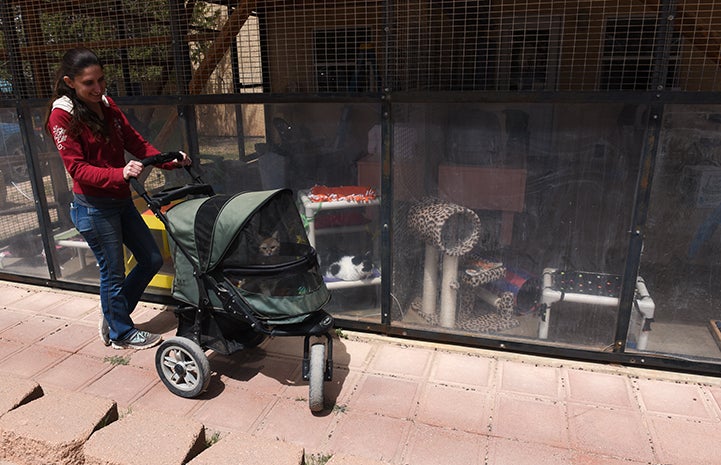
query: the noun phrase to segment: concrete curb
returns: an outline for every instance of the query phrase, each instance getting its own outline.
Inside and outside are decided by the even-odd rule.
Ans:
[[[22,405],[8,412],[0,418],[0,458],[24,465],[47,465],[51,464],[74,465],[83,463],[82,447],[94,431],[117,418],[117,409],[114,401],[76,392],[62,391],[55,391]]]
[[[240,432],[231,433],[210,446],[206,445],[205,426],[195,420],[149,409],[133,409],[119,418],[116,402],[108,399],[73,391],[55,390],[44,394],[43,387],[34,381],[1,374],[0,382],[0,465],[239,465],[302,465],[306,463],[304,447]],[[348,455],[333,455],[326,465],[387,465],[386,463]]]
[[[347,455],[334,455],[325,465],[388,465],[388,462],[384,462],[358,457]]]
[[[294,465],[304,465],[304,449],[299,446],[289,444],[278,440],[274,441],[244,433],[233,433],[223,438],[188,463],[188,465],[267,465],[271,464]]]
[[[181,465],[202,451],[205,447],[204,426],[199,422],[186,418],[149,410],[133,410],[127,415],[94,433],[87,441],[83,448],[86,465],[135,465],[140,464]]]
[[[3,375],[3,381],[0,385],[0,418],[6,413],[25,403],[29,402],[42,396],[43,391],[39,384],[34,381],[15,377],[7,375]]]

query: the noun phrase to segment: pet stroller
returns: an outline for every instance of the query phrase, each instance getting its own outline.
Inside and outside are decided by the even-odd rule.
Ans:
[[[291,191],[286,189],[242,193],[231,195],[217,194],[196,175],[193,168],[185,167],[195,182],[150,195],[136,179],[131,180],[132,185],[165,227],[171,246],[175,270],[172,295],[180,303],[176,311],[178,326],[176,336],[161,343],[155,357],[156,369],[162,381],[171,392],[182,397],[192,398],[203,392],[210,382],[210,370],[205,351],[209,349],[225,355],[256,346],[268,336],[304,336],[302,375],[309,383],[309,406],[312,411],[323,410],[323,382],[332,380],[332,336],[333,318],[322,309],[330,297],[321,275],[315,250],[309,243]],[[176,151],[143,160],[144,165],[164,163],[178,156]],[[273,251],[267,255],[261,252],[260,244],[266,237],[273,237]]]

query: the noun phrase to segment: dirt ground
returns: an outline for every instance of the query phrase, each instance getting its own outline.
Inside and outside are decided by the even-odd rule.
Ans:
[[[237,159],[239,155],[238,138],[234,137],[219,137],[200,137],[199,142],[200,154],[220,156],[226,159]],[[246,137],[244,141],[245,157],[253,155],[256,151],[255,146],[256,143],[264,142],[264,138],[256,137]]]

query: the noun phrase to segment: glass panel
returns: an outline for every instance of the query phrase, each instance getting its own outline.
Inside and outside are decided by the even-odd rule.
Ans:
[[[268,139],[258,160],[262,180],[271,180],[270,188],[277,182],[297,192],[299,207],[307,226],[309,242],[317,249],[325,282],[333,295],[327,310],[343,318],[380,322],[380,290],[379,191],[380,170],[378,164],[368,167],[368,155],[379,142],[379,135],[375,129],[379,122],[380,112],[377,105],[363,104],[311,104],[266,106],[266,120],[271,123],[267,130]]]
[[[721,269],[718,259],[721,249],[717,228],[721,217],[721,141],[719,134],[721,120],[721,107],[710,105],[670,105],[665,108],[660,148],[653,180],[647,231],[641,266],[641,272],[653,300],[653,313],[645,315],[654,321],[636,321],[636,325],[643,325],[647,351],[697,360],[716,361],[721,360],[721,329],[719,325],[721,300],[718,282],[721,277]],[[633,348],[633,341],[629,337],[629,345]]]
[[[565,105],[536,104],[488,105],[412,105],[401,106],[394,128],[393,201],[393,317],[401,325],[415,325],[476,336],[527,339],[601,350],[613,344],[618,306],[618,285],[624,264],[643,130],[643,108],[623,104]]]
[[[43,277],[49,277],[45,256],[37,210],[28,170],[19,122],[14,108],[2,108],[0,114],[0,268],[4,272]],[[33,124],[36,128],[32,137],[32,143],[39,147],[44,144],[45,135],[38,128],[42,125],[40,117],[33,118]],[[51,203],[49,214],[51,222],[58,222],[59,212],[56,204]],[[49,181],[47,177],[43,176],[45,182]]]
[[[259,154],[267,152],[265,140],[265,111],[263,105],[200,105],[195,107],[199,144],[199,157],[204,181],[212,185],[217,192],[229,193],[282,187],[282,182],[275,177],[268,178],[265,171],[260,170],[258,166],[264,166],[270,161],[280,157],[272,155],[261,158]]]
[[[312,244],[316,245],[328,286],[334,295],[328,310],[340,313],[347,318],[370,318],[377,323],[380,313],[380,253],[378,241],[378,222],[379,197],[359,187],[358,164],[366,154],[368,132],[377,123],[379,111],[371,105],[303,105],[290,106],[236,105],[208,105],[196,107],[199,148],[197,158],[204,181],[210,183],[218,193],[234,193],[243,191],[289,187],[294,190]],[[59,208],[65,215],[55,228],[56,252],[62,280],[98,282],[94,260],[67,217],[66,208]],[[123,108],[137,129],[161,151],[183,148],[178,119],[173,117],[174,107]],[[164,226],[145,210],[144,216],[166,258],[165,266],[152,282],[149,291],[167,293],[172,284],[173,267]],[[150,190],[186,183],[190,180],[182,170],[167,171],[153,169],[145,180],[145,187]],[[69,180],[61,163],[48,164],[54,171],[49,191],[58,190],[57,198],[64,198],[67,206],[71,197]],[[360,190],[370,201],[362,203],[355,194],[336,202],[338,192],[353,193]],[[50,150],[51,159],[60,162],[55,152]],[[138,200],[139,209],[144,210],[143,200]],[[133,266],[132,257],[128,257],[128,267]],[[269,128],[265,128],[265,121],[273,122]],[[373,174],[379,178],[379,170]]]
[[[58,279],[89,284],[98,284],[99,278],[94,256],[78,233],[69,217],[69,205],[72,200],[72,182],[64,167],[55,147],[50,143],[38,146],[38,150],[45,187],[52,220],[53,211],[57,211],[50,238],[54,243],[54,257],[57,264]],[[184,145],[181,133],[182,122],[176,117],[177,111],[175,106],[120,106],[133,126],[160,151],[180,150]],[[145,202],[136,195],[136,205],[143,215],[165,257],[165,263],[161,271],[152,281],[148,292],[167,293],[172,282],[173,267],[163,226],[146,208]],[[152,192],[163,188],[167,183],[172,183],[185,174],[182,170],[167,171],[159,169],[153,169],[141,177],[144,181],[146,189]],[[131,255],[127,255],[126,269],[130,269],[135,265]],[[35,110],[37,117],[45,118],[45,108]],[[184,183],[189,180],[185,176]]]

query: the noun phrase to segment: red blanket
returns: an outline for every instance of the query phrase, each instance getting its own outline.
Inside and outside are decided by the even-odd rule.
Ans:
[[[362,203],[371,201],[376,199],[376,193],[372,188],[365,186],[342,186],[332,187],[316,185],[310,190],[309,199],[314,202],[347,201],[358,202]]]

